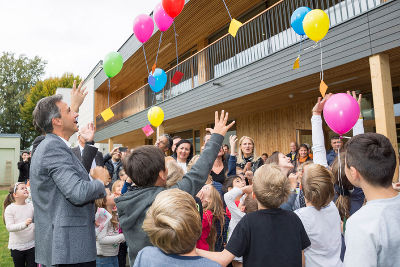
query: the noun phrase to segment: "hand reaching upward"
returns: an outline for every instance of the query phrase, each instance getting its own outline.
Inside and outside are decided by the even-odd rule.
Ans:
[[[85,98],[88,93],[86,90],[86,87],[82,88],[83,82],[82,80],[77,89],[76,86],[76,80],[74,80],[73,87],[71,93],[71,108],[74,112],[78,113],[79,111],[79,109]]]
[[[221,135],[224,136],[227,132],[235,123],[235,121],[232,122],[228,125],[226,125],[228,120],[228,112],[225,113],[224,109],[223,111],[222,109],[220,117],[217,110],[215,113],[215,125],[213,129],[209,131],[212,133],[216,133]]]
[[[328,99],[332,96],[331,92],[330,94],[327,94],[323,99],[320,97],[319,97],[317,102],[313,109],[312,108],[313,115],[321,115],[322,112],[325,104]]]
[[[80,136],[86,141],[84,142],[92,142],[94,140],[95,128],[94,124],[91,122],[92,123],[88,123],[85,127],[82,127],[79,131]]]

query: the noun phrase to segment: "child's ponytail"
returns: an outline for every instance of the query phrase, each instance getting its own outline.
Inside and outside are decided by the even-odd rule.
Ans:
[[[339,194],[339,195],[335,203],[336,206],[339,212],[340,217],[342,221],[346,221],[350,216],[350,197],[347,195],[343,194]]]
[[[332,171],[334,178],[335,190],[338,196],[337,200],[335,202],[339,212],[342,221],[346,221],[350,216],[350,206],[351,208],[350,194],[349,190],[352,190],[354,187],[347,178],[345,171],[345,165],[343,160],[340,165],[340,170],[339,167],[339,161],[337,156],[332,164]],[[340,152],[340,158],[343,159],[345,158],[345,152]]]
[[[2,215],[3,219],[4,224],[5,222],[5,218],[4,216],[5,210],[10,204],[15,202],[14,196],[13,195],[14,191],[14,187],[10,187],[9,192],[9,193],[6,197],[3,203],[3,213]]]

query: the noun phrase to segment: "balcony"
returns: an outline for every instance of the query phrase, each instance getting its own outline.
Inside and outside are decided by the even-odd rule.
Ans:
[[[340,1],[322,0],[318,1],[282,0],[243,24],[235,38],[227,34],[166,72],[168,78],[167,83],[163,90],[155,95],[147,84],[111,106],[115,116],[106,123],[99,114],[96,118],[96,126],[99,131],[116,122],[142,111],[151,106],[166,101],[191,90],[204,83],[212,81],[227,74],[270,56],[288,47],[300,42],[300,37],[290,28],[290,16],[296,8],[306,5],[313,9],[317,8],[325,10],[330,19],[331,28],[369,11],[386,2],[381,0],[348,0]],[[178,86],[170,82],[176,69],[185,74]]]

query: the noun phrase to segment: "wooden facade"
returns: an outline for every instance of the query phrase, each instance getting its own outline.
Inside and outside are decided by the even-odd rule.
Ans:
[[[281,108],[268,111],[256,112],[237,117],[236,121],[237,134],[239,138],[242,136],[247,136],[251,137],[255,140],[256,150],[259,155],[265,152],[271,155],[273,151],[289,152],[289,145],[291,141],[296,141],[296,130],[311,130],[311,110],[316,101],[315,99],[286,106]]]

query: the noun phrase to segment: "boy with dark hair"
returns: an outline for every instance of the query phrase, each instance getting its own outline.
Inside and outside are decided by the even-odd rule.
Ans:
[[[362,188],[368,202],[348,219],[345,232],[346,252],[344,260],[345,266],[400,266],[400,255],[398,251],[400,244],[400,194],[392,188],[392,181],[396,166],[396,161],[395,152],[389,140],[384,135],[373,133],[367,133],[355,136],[349,140],[346,147],[345,170],[347,178],[354,186]]]
[[[234,258],[243,256],[243,266],[268,266],[291,267],[301,267],[304,262],[304,255],[303,251],[311,244],[303,225],[300,219],[293,212],[280,209],[279,206],[287,200],[290,193],[290,185],[286,175],[284,175],[276,164],[266,164],[257,169],[254,176],[253,187],[253,196],[257,200],[258,206],[258,211],[247,214],[242,218],[236,226],[224,251],[220,252],[212,252],[201,250],[197,251],[199,255],[217,262],[224,266],[228,265]]]
[[[143,146],[134,150],[124,162],[124,168],[127,174],[137,186],[132,190],[115,200],[117,207],[121,226],[127,242],[130,260],[132,264],[135,260],[136,256],[139,251],[146,246],[151,245],[149,238],[142,228],[143,221],[147,211],[158,194],[167,188],[165,188],[168,174],[168,170],[165,166],[165,158],[162,152],[159,148],[152,146]],[[228,115],[222,111],[220,118],[215,112],[215,126],[210,140],[206,145],[204,150],[199,159],[187,174],[175,185],[171,188],[178,188],[194,196],[199,192],[206,180],[220,149],[225,135],[228,130],[234,123],[227,125]]]

